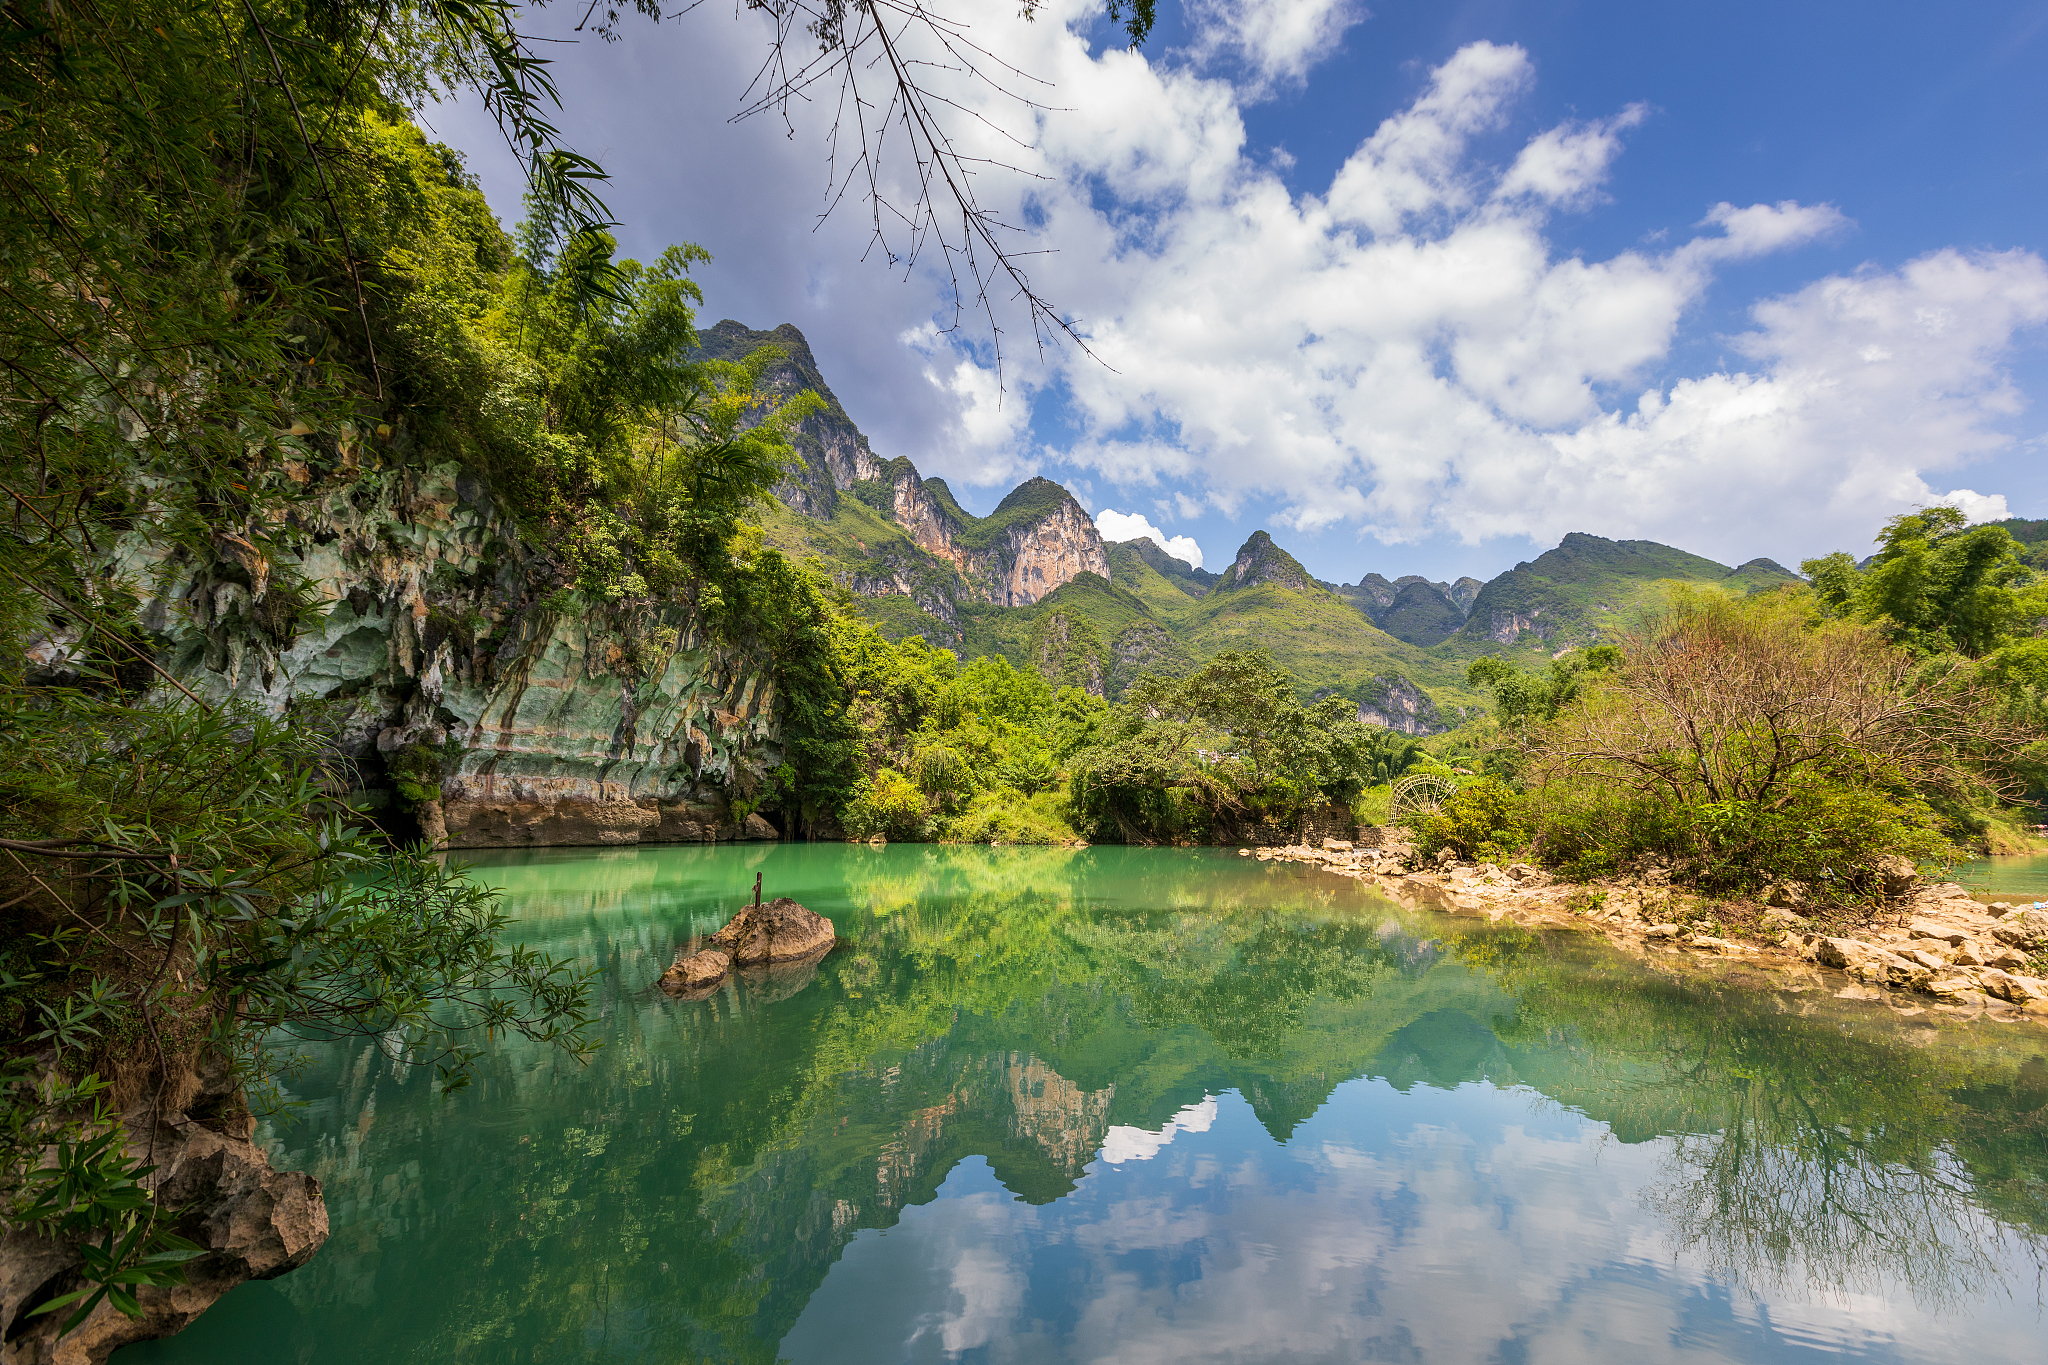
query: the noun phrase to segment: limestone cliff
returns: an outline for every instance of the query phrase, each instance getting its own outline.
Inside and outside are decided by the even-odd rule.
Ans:
[[[971,550],[969,577],[983,585],[987,602],[1007,606],[1028,606],[1084,572],[1108,579],[1109,569],[1105,549],[1092,518],[1063,486],[1037,476],[1011,492],[978,529],[983,548]]]
[[[919,549],[956,571],[962,598],[998,606],[1029,606],[1084,572],[1109,577],[1107,554],[1092,518],[1062,485],[1037,476],[1012,491],[986,519],[963,510],[942,478],[921,479],[910,461],[899,457],[884,466],[877,484],[857,490],[901,527]]]
[[[750,329],[728,318],[701,333],[699,354],[710,359],[737,361],[768,344],[783,349],[786,358],[767,371],[765,387],[784,397],[809,389],[824,399],[826,409],[805,419],[796,432],[795,445],[805,464],[777,487],[777,495],[792,508],[809,516],[829,519],[836,510],[840,491],[879,475],[882,464],[826,382],[803,333],[788,322],[766,332]]]
[[[836,554],[820,556],[812,545],[782,544],[781,548],[822,560],[834,579],[859,597],[910,596],[922,611],[950,625],[957,601],[1027,607],[1084,571],[1109,577],[1105,548],[1089,514],[1060,484],[1037,477],[1014,489],[986,519],[965,512],[942,478],[923,478],[907,458],[880,460],[826,382],[802,332],[788,323],[764,332],[728,319],[701,333],[701,356],[735,361],[765,345],[779,346],[787,357],[767,371],[767,386],[782,395],[810,388],[825,400],[825,410],[804,420],[795,443],[806,464],[778,485],[776,495],[789,509],[817,522],[835,522],[846,494],[877,511],[905,532],[916,551],[929,558],[923,565],[848,529]]]
[[[888,513],[918,548],[964,572],[967,567],[967,556],[954,542],[968,523],[968,515],[961,510],[942,479],[921,480],[912,462],[900,457],[889,462],[878,475],[886,490]]]
[[[628,843],[746,836],[729,807],[779,761],[772,662],[712,641],[688,600],[630,613],[584,604],[558,586],[567,576],[542,547],[528,544],[482,485],[452,464],[423,463],[374,441],[350,446],[346,473],[323,486],[311,480],[290,525],[271,529],[280,562],[270,564],[243,536],[221,535],[212,555],[164,562],[144,622],[167,644],[170,667],[203,697],[240,699],[327,729],[356,769],[366,800],[405,833],[410,819],[452,847]],[[438,781],[442,798],[410,809],[392,797],[391,768],[400,761]]]
[[[1360,722],[1381,726],[1408,734],[1421,736],[1441,733],[1451,728],[1441,714],[1435,702],[1413,682],[1397,673],[1372,677],[1360,690],[1357,717]]]

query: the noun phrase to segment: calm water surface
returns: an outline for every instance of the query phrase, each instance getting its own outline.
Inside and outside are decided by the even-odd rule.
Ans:
[[[2028,895],[2036,899],[2048,899],[2048,855],[1977,858],[1958,865],[1953,875],[1955,880],[1967,887],[2016,895]]]
[[[1203,852],[897,846],[562,851],[501,857],[480,865],[520,914],[519,937],[602,966],[605,1050],[582,1069],[528,1045],[500,1045],[474,1086],[450,1099],[367,1044],[317,1051],[297,1124],[263,1129],[279,1160],[319,1174],[333,1219],[333,1238],[305,1270],[235,1291],[180,1338],[122,1351],[116,1365],[369,1362],[1431,1361],[1435,1362],[2038,1361],[2048,1358],[2048,1030],[1941,1024],[1827,996],[1684,984],[1589,942],[1401,911],[1342,878]],[[722,924],[754,876],[830,916],[850,941],[811,975],[737,984],[706,1002],[671,1002],[649,987],[679,941]]]

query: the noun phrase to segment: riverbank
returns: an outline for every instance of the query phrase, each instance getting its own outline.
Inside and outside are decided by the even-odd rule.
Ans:
[[[2048,1025],[2048,915],[2031,900],[1979,898],[1956,883],[1903,882],[1890,909],[1856,924],[1799,913],[1796,892],[1787,887],[1776,905],[1715,900],[1651,879],[1569,883],[1524,863],[1420,863],[1397,831],[1360,831],[1380,835],[1380,843],[1325,840],[1321,844],[1239,850],[1242,857],[1310,864],[1369,883],[1404,908],[1601,934],[1618,949],[1646,958],[1744,967],[1767,975],[1774,989],[1826,989],[1838,997],[1876,1001],[1904,1014],[1926,1012]]]

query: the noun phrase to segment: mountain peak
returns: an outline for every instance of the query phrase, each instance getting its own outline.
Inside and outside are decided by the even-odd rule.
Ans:
[[[1021,508],[1034,512],[1044,512],[1064,501],[1079,502],[1065,486],[1041,475],[1034,476],[1020,484],[1005,496],[990,515],[990,519],[1001,517],[1005,513]]]
[[[1234,562],[1217,586],[1217,591],[1229,591],[1268,583],[1297,591],[1307,591],[1312,581],[1305,568],[1291,555],[1277,546],[1266,531],[1258,530],[1241,547]]]
[[[877,477],[881,464],[825,380],[804,334],[793,324],[785,322],[770,330],[757,330],[729,317],[700,332],[694,358],[737,362],[768,344],[782,349],[785,357],[770,367],[764,377],[765,388],[783,397],[808,389],[822,397],[826,408],[805,418],[796,431],[794,443],[805,464],[788,475],[776,488],[777,496],[796,511],[828,520],[837,508],[839,494],[861,480]],[[748,426],[760,419],[750,416]]]

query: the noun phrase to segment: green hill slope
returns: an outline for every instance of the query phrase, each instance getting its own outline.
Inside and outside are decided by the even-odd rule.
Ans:
[[[1441,648],[1459,658],[1503,650],[1551,651],[1594,644],[1635,626],[1667,600],[1674,584],[1689,584],[1743,592],[1796,578],[1770,560],[1754,560],[1737,569],[1653,541],[1613,541],[1584,533],[1571,533],[1556,548],[1489,581],[1477,594],[1465,623]]]

